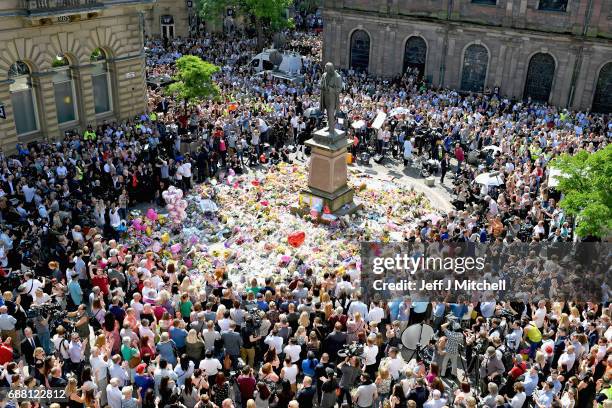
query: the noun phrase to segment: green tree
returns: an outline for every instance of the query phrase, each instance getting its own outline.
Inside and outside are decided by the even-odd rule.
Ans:
[[[203,61],[199,56],[187,55],[180,58],[176,61],[177,73],[173,78],[175,82],[169,85],[166,92],[183,100],[186,108],[187,104],[209,99],[217,99],[220,94],[220,89],[213,79],[213,75],[221,70],[219,67],[213,64]]]
[[[558,188],[564,195],[559,205],[570,215],[576,217],[577,221],[576,231],[580,237],[593,236],[601,238],[610,235],[612,228],[612,144],[592,154],[582,150],[572,156],[564,154],[554,160],[551,164],[552,168],[560,169],[562,175],[557,178],[559,182]]]
[[[270,38],[272,34],[286,28],[293,27],[293,20],[287,17],[287,9],[293,5],[293,0],[197,0],[198,8],[200,16],[206,20],[220,22],[224,16],[228,7],[231,7],[244,17],[254,16],[259,49],[263,48],[264,42],[266,38]]]

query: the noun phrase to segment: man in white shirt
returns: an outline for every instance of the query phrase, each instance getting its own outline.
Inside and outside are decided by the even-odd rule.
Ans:
[[[355,293],[353,297],[353,301],[350,305],[348,311],[348,315],[351,319],[352,318],[354,317],[355,313],[359,312],[366,320],[367,321],[368,314],[368,310],[367,305],[364,304],[360,299],[359,293]]]
[[[199,368],[209,377],[216,376],[219,371],[222,370],[222,366],[219,360],[213,357],[213,353],[211,350],[207,350],[205,355],[205,359],[201,360],[199,364]]]
[[[441,393],[439,390],[435,389],[432,393],[432,398],[423,405],[424,408],[441,408],[445,406],[447,401],[446,400],[446,399],[441,398]]]
[[[107,377],[108,363],[105,356],[102,355],[98,347],[93,347],[91,356],[90,356],[89,360],[94,378],[95,381],[101,391],[100,402],[101,406],[106,405],[107,399],[106,391],[107,389]]]
[[[370,380],[370,376],[366,373],[363,373],[361,377],[362,381],[362,385],[358,387],[353,399],[355,406],[362,408],[372,407],[374,402],[378,396],[377,390],[377,386]]]
[[[23,288],[24,286],[25,294],[29,295],[33,297],[37,289],[44,287],[45,279],[43,276],[42,281],[42,282],[34,278],[32,273],[30,272],[29,272],[25,274],[26,281],[22,284]]]
[[[389,357],[387,363],[388,370],[391,376],[395,381],[399,380],[400,374],[404,371],[406,364],[402,357],[398,355],[398,349],[395,347],[391,347],[389,350]]]
[[[560,357],[558,363],[559,366],[563,365],[564,366],[565,366],[567,371],[571,371],[574,365],[576,360],[575,349],[573,345],[568,345],[566,350]]]
[[[275,327],[269,335],[265,338],[264,343],[272,347],[276,350],[277,354],[282,350],[283,350],[282,345],[283,347],[283,337],[279,336],[278,333],[278,329]]]
[[[367,321],[371,323],[376,323],[374,324],[378,325],[384,317],[384,310],[379,306],[379,302],[377,301],[373,301],[371,307],[371,309],[367,316]]]
[[[538,329],[542,329],[547,312],[546,303],[542,300],[538,302],[538,308],[533,312],[533,316],[532,318]]]
[[[291,357],[291,361],[292,363],[296,363],[300,358],[301,348],[297,343],[296,339],[295,338],[291,338],[290,340],[289,338],[289,343],[284,349],[285,356],[286,355]]]
[[[111,378],[110,382],[106,388],[106,392],[108,401],[108,405],[112,408],[121,408],[122,404],[122,394],[119,388],[119,379],[115,378]]]
[[[114,355],[111,360],[108,364],[108,368],[109,372],[111,378],[117,380],[117,386],[122,387],[124,386],[126,381],[129,380],[130,376],[122,365],[121,359],[121,355]],[[108,396],[109,400],[110,403],[110,396]]]

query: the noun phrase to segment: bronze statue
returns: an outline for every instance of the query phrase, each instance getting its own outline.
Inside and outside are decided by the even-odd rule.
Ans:
[[[339,107],[339,96],[343,84],[342,79],[335,69],[333,63],[329,62],[325,66],[325,71],[322,76],[319,87],[321,92],[320,98],[320,110],[321,112],[325,111],[327,116],[328,130],[330,137],[335,137],[335,112]]]

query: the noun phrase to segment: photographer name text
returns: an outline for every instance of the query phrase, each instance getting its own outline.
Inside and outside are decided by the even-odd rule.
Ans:
[[[393,281],[387,281],[381,279],[372,281],[372,289],[379,291],[469,291],[506,291],[506,279],[501,279],[496,281],[463,279],[463,280],[444,279],[436,280],[427,280],[423,279],[417,280],[411,280],[405,279]]]

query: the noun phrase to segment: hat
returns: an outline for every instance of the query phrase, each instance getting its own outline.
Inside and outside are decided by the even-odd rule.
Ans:
[[[146,363],[142,363],[138,365],[137,365],[135,369],[137,374],[142,374],[147,366],[147,364]]]
[[[486,351],[486,354],[489,356],[493,356],[491,355],[495,354],[495,348],[491,346],[489,346]]]

